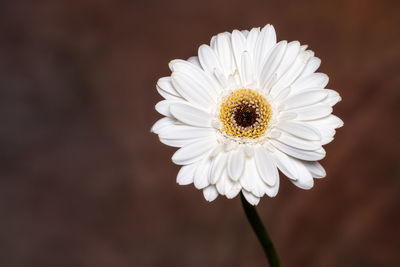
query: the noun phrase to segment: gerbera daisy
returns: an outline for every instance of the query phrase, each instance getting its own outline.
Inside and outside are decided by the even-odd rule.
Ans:
[[[335,129],[343,125],[342,120],[332,114],[332,106],[342,99],[335,90],[325,89],[329,77],[325,74],[316,72],[321,62],[308,47],[297,42],[277,41],[274,26],[268,25],[263,28],[254,28],[249,31],[224,32],[212,37],[209,45],[202,44],[198,50],[198,55],[185,60],[172,60],[169,65],[172,72],[171,76],[161,78],[157,83],[157,90],[165,99],[156,104],[156,110],[165,117],[156,122],[152,129],[154,133],[158,134],[161,142],[167,145],[181,148],[171,157],[174,163],[182,166],[177,176],[177,184],[184,185],[194,183],[195,188],[203,190],[205,200],[212,201],[220,194],[232,199],[241,191],[248,202],[253,205],[258,204],[260,198],[265,195],[275,197],[279,188],[279,176],[278,169],[294,184],[303,189],[313,188],[313,178],[326,177],[325,169],[317,162],[326,156],[322,146],[332,141],[335,133]]]

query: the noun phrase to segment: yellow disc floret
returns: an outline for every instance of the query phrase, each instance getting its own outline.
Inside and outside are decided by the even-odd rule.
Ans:
[[[222,102],[219,112],[219,117],[221,124],[221,132],[228,137],[235,138],[256,139],[262,137],[266,132],[271,116],[271,108],[265,97],[264,97],[259,93],[250,89],[237,89],[225,97]]]

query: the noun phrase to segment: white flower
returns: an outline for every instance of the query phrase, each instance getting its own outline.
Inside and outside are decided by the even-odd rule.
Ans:
[[[165,98],[156,105],[156,110],[165,117],[156,122],[152,129],[164,144],[181,148],[171,157],[174,163],[182,166],[177,176],[177,184],[184,185],[194,183],[195,188],[202,189],[206,200],[212,201],[220,194],[230,198],[235,197],[241,190],[249,203],[256,205],[264,194],[274,198],[279,188],[279,178],[278,169],[297,186],[303,189],[310,189],[313,185],[313,178],[323,178],[326,174],[324,168],[317,162],[326,156],[322,145],[332,142],[335,129],[343,125],[342,120],[332,114],[332,106],[341,100],[337,92],[330,89],[324,89],[328,82],[328,75],[321,73],[315,73],[321,62],[308,47],[296,41],[290,42],[284,41],[276,42],[276,35],[273,26],[267,24],[263,29],[254,28],[250,31],[241,31],[235,30],[231,33],[225,32],[212,37],[210,45],[200,45],[198,55],[185,60],[174,60],[170,62],[171,76],[158,79],[157,91]]]

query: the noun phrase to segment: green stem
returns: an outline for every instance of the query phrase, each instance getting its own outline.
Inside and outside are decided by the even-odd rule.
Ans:
[[[278,256],[276,252],[273,244],[260,218],[257,212],[255,207],[248,203],[241,192],[241,201],[248,220],[252,227],[258,239],[262,246],[271,267],[280,267],[280,264]]]

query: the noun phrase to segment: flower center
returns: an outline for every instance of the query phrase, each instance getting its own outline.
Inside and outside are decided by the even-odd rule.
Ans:
[[[246,104],[240,103],[236,108],[233,114],[234,119],[237,125],[240,126],[244,127],[248,127],[254,124],[259,116],[256,109],[252,106]]]
[[[250,89],[237,89],[224,98],[219,111],[219,118],[222,125],[221,130],[227,137],[240,138],[256,139],[263,136],[267,129],[271,116],[271,107],[265,98],[261,94]]]

